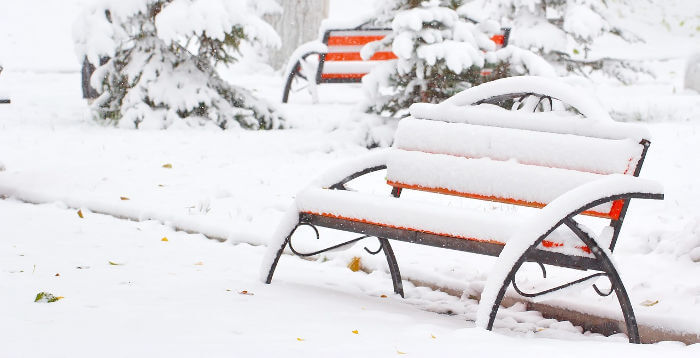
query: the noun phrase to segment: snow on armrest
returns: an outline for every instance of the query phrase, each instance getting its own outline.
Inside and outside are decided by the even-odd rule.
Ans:
[[[388,149],[381,149],[372,151],[362,156],[344,161],[333,167],[327,170],[314,180],[313,180],[309,186],[312,187],[328,188],[333,185],[342,181],[348,177],[358,172],[371,168],[386,165]]]
[[[655,181],[618,174],[614,174],[593,182],[588,183],[566,192],[550,203],[535,215],[519,230],[509,239],[490,273],[482,294],[477,314],[476,325],[485,328],[488,324],[490,312],[502,285],[511,270],[523,253],[541,237],[558,226],[566,217],[584,210],[599,201],[608,198],[633,197],[640,198],[663,199],[663,186]],[[606,249],[605,243],[599,243],[600,248]],[[598,243],[598,237],[592,237]]]
[[[285,74],[290,73],[294,70],[294,66],[296,66],[297,61],[301,59],[305,54],[312,53],[324,53],[328,52],[327,46],[318,40],[314,40],[303,44],[298,47],[294,51],[290,56],[285,70]]]

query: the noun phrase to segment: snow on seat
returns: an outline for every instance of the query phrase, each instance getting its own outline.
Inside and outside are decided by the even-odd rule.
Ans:
[[[420,232],[459,239],[463,239],[504,245],[508,240],[527,220],[497,213],[481,213],[470,210],[405,199],[349,191],[312,188],[300,192],[295,200],[299,212],[376,225]],[[562,228],[553,231],[540,246],[541,249],[572,255],[590,257],[590,250],[577,239],[571,232]]]

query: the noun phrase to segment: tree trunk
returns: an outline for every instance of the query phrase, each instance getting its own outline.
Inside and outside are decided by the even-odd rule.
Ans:
[[[279,50],[273,50],[270,55],[270,64],[277,69],[284,67],[289,57],[296,48],[303,43],[317,39],[319,37],[318,30],[322,20],[328,17],[329,4],[329,0],[280,0],[284,12],[280,15],[268,16],[264,17],[273,26],[280,36],[283,44]]]

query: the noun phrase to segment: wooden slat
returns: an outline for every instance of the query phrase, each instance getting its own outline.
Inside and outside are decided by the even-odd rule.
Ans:
[[[544,203],[532,202],[514,198],[508,198],[461,192],[444,188],[436,188],[413,185],[387,180],[387,184],[393,187],[397,188],[415,190],[436,193],[463,197],[480,200],[496,202],[514,205],[537,208],[542,208],[548,204]],[[582,213],[582,214],[590,216],[615,220],[619,218],[624,202],[623,200],[618,200],[613,202],[610,212],[601,212],[589,210]]]
[[[359,52],[337,52],[335,53],[327,53],[325,56],[325,61],[364,61],[361,57]],[[392,52],[377,52],[368,60],[373,61],[390,60],[397,59],[396,55]]]

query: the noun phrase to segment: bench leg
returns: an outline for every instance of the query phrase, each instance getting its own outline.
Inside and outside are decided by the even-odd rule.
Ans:
[[[378,238],[380,242],[382,249],[386,256],[392,279],[394,289],[394,293],[398,294],[404,299],[404,294],[401,277],[398,265],[392,248],[390,244],[388,239],[382,238]]]
[[[600,270],[604,272],[609,279],[615,292],[622,310],[626,325],[627,333],[630,343],[641,343],[636,319],[631,302],[621,279],[615,267],[607,253],[572,219],[569,219],[564,222],[589,248],[600,264]],[[523,254],[513,266],[504,281],[491,308],[487,329],[492,330],[496,315],[508,287],[515,279],[515,275],[525,261],[530,251],[540,244],[543,239],[543,237],[538,240],[527,250]]]
[[[270,266],[267,277],[266,276],[265,282],[266,284],[270,284],[274,274],[275,269],[282,254],[289,241],[289,237],[287,237],[284,242],[280,247],[276,254],[276,255]]]
[[[290,73],[289,74],[284,88],[282,100],[282,103],[287,103],[294,78],[297,74],[297,69],[300,67],[299,62],[297,62]]]
[[[564,222],[589,248],[601,265],[602,269],[606,274],[610,281],[618,299],[625,321],[627,330],[627,334],[631,343],[641,343],[639,335],[637,322],[631,302],[619,274],[607,253],[574,221],[570,219]]]

